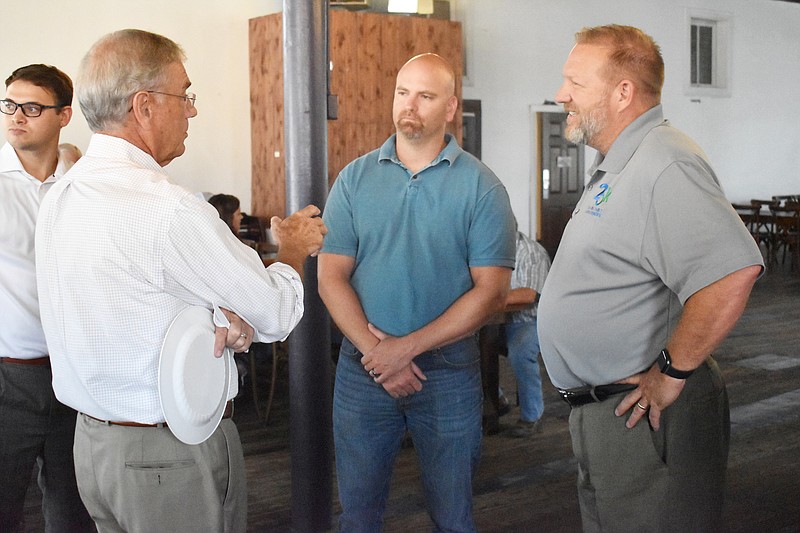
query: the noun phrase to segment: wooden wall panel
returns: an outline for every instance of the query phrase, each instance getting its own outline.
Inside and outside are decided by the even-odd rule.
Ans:
[[[338,96],[338,120],[328,122],[328,180],[331,185],[341,169],[354,159],[380,146],[394,131],[392,116],[392,102],[397,71],[408,59],[419,53],[436,52],[452,63],[457,75],[456,95],[461,101],[462,44],[460,23],[456,22],[405,16],[331,10],[329,21],[329,51],[333,69],[330,74],[330,91]],[[282,14],[278,13],[250,20],[251,121],[253,162],[252,189],[253,195],[252,214],[265,217],[285,215],[285,180],[282,51]],[[462,120],[460,105],[450,131],[461,141]]]
[[[333,65],[330,75],[331,93],[338,95],[339,116],[352,116],[357,110],[359,106],[358,98],[360,81],[360,71],[358,63],[358,50],[361,45],[357,18],[346,16],[348,12],[334,11],[330,13],[329,26],[329,40],[330,60]],[[331,125],[341,121],[330,121]]]
[[[250,214],[269,218],[274,215],[283,216],[285,209],[285,178],[283,92],[282,21],[282,14],[278,13],[250,20],[249,29],[250,57],[250,80],[252,181],[251,186],[252,202]]]

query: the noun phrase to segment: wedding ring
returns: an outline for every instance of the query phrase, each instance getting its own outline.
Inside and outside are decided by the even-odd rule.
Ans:
[[[243,332],[244,333],[241,333],[239,337],[243,339],[246,339],[247,338],[247,334]]]
[[[641,403],[637,402],[637,407],[645,411],[648,409],[647,407],[642,405]]]
[[[378,374],[375,373],[374,369],[368,371],[369,374],[372,378],[377,379],[378,375]]]

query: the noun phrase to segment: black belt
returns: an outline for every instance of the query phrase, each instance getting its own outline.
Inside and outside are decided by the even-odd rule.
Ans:
[[[633,390],[638,385],[628,384],[608,384],[610,385],[588,386],[572,389],[558,389],[558,391],[564,401],[568,403],[571,407],[576,407],[591,403],[601,402],[612,396]]]

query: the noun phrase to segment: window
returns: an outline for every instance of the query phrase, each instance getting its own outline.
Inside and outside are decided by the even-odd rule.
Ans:
[[[715,46],[714,37],[716,36],[715,25],[715,21],[700,19],[693,19],[691,26],[691,78],[690,82],[693,87],[714,87],[714,74],[715,60],[714,56]]]
[[[731,15],[695,10],[687,10],[688,43],[687,52],[689,66],[687,74],[686,94],[694,96],[730,96],[731,30]]]

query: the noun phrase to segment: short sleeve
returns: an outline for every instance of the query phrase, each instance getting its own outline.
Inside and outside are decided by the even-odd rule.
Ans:
[[[468,234],[469,250],[469,267],[499,266],[514,268],[515,260],[515,224],[508,197],[505,189],[500,183],[493,187],[478,201]]]
[[[358,241],[355,230],[352,201],[346,182],[346,173],[343,171],[336,180],[327,199],[323,214],[323,220],[328,230],[321,253],[328,253],[351,256],[355,256],[357,252]]]
[[[692,294],[731,273],[751,265],[763,264],[760,252],[738,216],[724,195],[711,171],[699,163],[682,161],[674,163],[667,167],[655,183],[644,235],[642,253],[645,266],[652,269],[679,298],[683,304]]]

